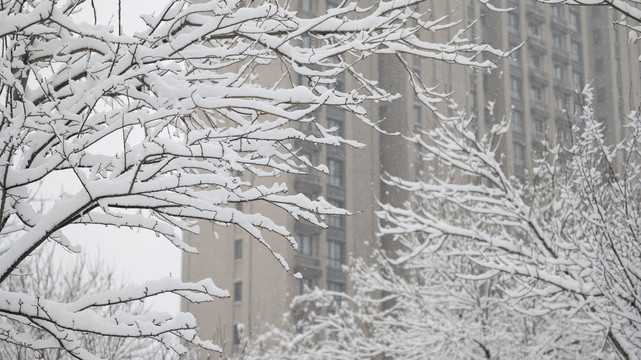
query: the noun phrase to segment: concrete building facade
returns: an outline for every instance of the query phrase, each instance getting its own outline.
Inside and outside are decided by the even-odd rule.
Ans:
[[[582,100],[580,89],[590,81],[594,89],[597,116],[607,124],[607,134],[610,141],[620,140],[627,113],[636,107],[640,92],[639,47],[627,44],[627,32],[611,24],[620,16],[603,7],[578,7],[541,4],[531,0],[500,0],[494,5],[514,9],[508,12],[493,12],[476,0],[450,1],[435,0],[420,4],[419,11],[433,10],[435,14],[451,13],[468,24],[467,34],[500,49],[517,49],[509,60],[501,60],[493,71],[456,68],[446,64],[410,58],[405,59],[427,84],[440,84],[441,91],[453,91],[456,101],[474,115],[479,132],[487,131],[497,119],[511,117],[512,127],[504,139],[506,170],[528,181],[533,155],[541,153],[543,140],[565,144],[572,142],[568,125],[579,117]],[[296,222],[278,214],[271,214],[277,223],[286,224],[299,242],[298,252],[279,238],[270,243],[304,279],[298,281],[283,269],[266,248],[240,229],[201,224],[201,234],[195,237],[185,233],[186,241],[199,249],[200,255],[185,255],[183,259],[183,278],[190,281],[212,276],[220,287],[229,289],[232,299],[199,305],[183,303],[183,310],[190,311],[197,317],[202,338],[212,338],[231,352],[242,336],[249,336],[267,324],[280,326],[294,296],[314,287],[351,292],[349,279],[341,269],[353,257],[366,257],[381,246],[376,236],[377,220],[374,213],[378,201],[390,202],[402,201],[405,195],[385,186],[379,179],[385,172],[411,179],[429,176],[424,170],[415,147],[398,136],[383,135],[344,112],[334,109],[322,109],[317,117],[326,127],[336,127],[339,135],[367,144],[365,150],[346,147],[318,147],[304,143],[296,144],[313,163],[325,163],[330,175],[315,173],[305,176],[282,176],[289,189],[313,197],[322,196],[355,214],[347,217],[328,217],[325,231],[304,222]],[[383,56],[360,64],[360,71],[372,74],[390,91],[405,95],[397,101],[378,105],[368,110],[371,118],[385,120],[379,125],[386,131],[407,134],[433,124],[433,118],[415,97],[407,75],[395,58]],[[297,0],[294,4],[302,15],[313,16],[339,4],[337,0]],[[247,212],[262,212],[257,204],[245,204]],[[487,108],[488,101],[495,103],[493,113]],[[340,79],[349,88],[350,79]]]
[[[569,126],[580,119],[585,102],[581,93],[587,83],[593,88],[595,116],[606,125],[606,135],[609,143],[621,140],[627,115],[639,105],[640,85],[639,46],[628,43],[628,35],[624,27],[612,25],[622,16],[604,6],[571,6],[543,4],[533,0],[505,0],[502,5],[513,10],[506,13],[490,12],[475,1],[468,0],[465,5],[469,24],[474,19],[480,19],[467,31],[472,36],[479,36],[492,46],[503,49],[520,48],[493,73],[471,70],[468,82],[468,109],[477,115],[480,130],[487,131],[494,119],[511,118],[511,129],[506,137],[504,146],[509,158],[505,163],[507,171],[527,180],[527,170],[532,168],[532,155],[541,155],[543,142],[568,146],[573,141]],[[491,116],[487,106],[488,101],[494,102],[494,112]]]

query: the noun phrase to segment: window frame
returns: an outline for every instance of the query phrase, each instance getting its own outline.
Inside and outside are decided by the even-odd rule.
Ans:
[[[511,97],[520,100],[522,99],[522,80],[519,78],[514,76],[510,76],[510,93]],[[517,88],[516,90],[515,88],[515,84]]]
[[[332,269],[336,269],[340,270],[345,262],[345,243],[342,241],[327,239],[327,267]]]
[[[331,157],[327,159],[327,163],[328,173],[326,178],[326,182],[328,185],[341,188],[344,187],[344,183],[345,175],[344,176],[345,165],[343,161],[339,159],[331,158]]]
[[[234,260],[241,260],[243,257],[243,243],[241,238],[238,238],[234,240]]]
[[[513,142],[513,163],[516,168],[525,168],[526,161],[525,158],[525,145],[519,142]]]
[[[302,255],[311,256],[314,254],[313,247],[313,237],[310,235],[306,235],[300,234],[297,236],[298,248],[298,252]]]
[[[242,281],[236,281],[235,280],[233,290],[234,288],[233,300],[234,298],[234,303],[242,302]]]
[[[331,228],[342,229],[344,229],[345,225],[344,216],[342,215],[327,215],[325,220],[327,226]],[[329,203],[336,207],[340,208],[344,208],[344,202],[339,200],[329,199],[328,198]]]

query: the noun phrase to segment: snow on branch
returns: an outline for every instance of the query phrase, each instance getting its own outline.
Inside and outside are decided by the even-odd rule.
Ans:
[[[480,138],[464,117],[442,119],[436,127],[425,131],[414,139],[423,148],[426,165],[449,170],[445,172],[433,171],[428,181],[412,181],[389,177],[385,183],[411,193],[414,200],[406,206],[384,205],[380,212],[381,234],[396,239],[400,249],[392,263],[403,268],[415,269],[420,258],[439,256],[473,265],[455,270],[458,278],[483,284],[491,281],[508,308],[529,316],[536,322],[548,315],[576,321],[577,331],[591,330],[595,336],[610,344],[609,350],[626,358],[636,358],[640,355],[641,339],[638,335],[641,327],[641,284],[639,256],[641,251],[638,202],[641,195],[641,160],[638,113],[629,116],[626,134],[619,144],[606,144],[603,124],[596,119],[592,106],[591,88],[587,87],[583,94],[584,104],[582,115],[572,123],[573,144],[569,145],[544,143],[544,151],[535,159],[532,174],[526,173],[523,178],[508,175],[493,144],[499,142],[500,133]]]
[[[310,170],[326,172],[324,164],[311,164],[293,145],[295,141],[323,145],[363,145],[332,134],[316,123],[315,111],[322,107],[336,107],[371,125],[365,106],[369,101],[388,101],[397,97],[357,70],[359,63],[377,54],[406,54],[463,65],[490,68],[494,63],[476,60],[481,53],[504,57],[502,52],[457,36],[442,44],[417,37],[418,32],[445,32],[458,24],[414,12],[411,7],[421,1],[379,1],[366,8],[353,1],[316,18],[305,19],[269,0],[242,8],[238,0],[198,2],[171,0],[159,14],[142,16],[148,27],[132,35],[83,21],[77,13],[78,7],[93,5],[80,1],[59,2],[39,0],[27,2],[3,2],[0,6],[0,115],[0,285],[12,277],[22,262],[49,239],[77,252],[81,249],[63,234],[68,227],[93,225],[149,231],[188,252],[197,250],[181,241],[180,231],[197,232],[199,220],[223,226],[239,226],[272,251],[264,235],[272,232],[295,246],[290,231],[267,215],[238,210],[236,204],[258,202],[323,228],[322,216],[347,214],[322,198],[312,199],[291,192],[276,178],[282,173],[303,174]],[[169,335],[211,350],[219,349],[195,337],[193,319],[184,315],[162,318],[116,316],[107,318],[96,315],[92,308],[142,299],[165,292],[177,293],[191,301],[206,301],[226,295],[211,283],[187,284],[162,280],[126,290],[91,293],[67,304],[29,294],[1,290],[0,314],[41,330],[43,340],[27,339],[5,322],[1,327],[4,340],[30,348],[61,348],[78,358],[93,358],[76,338],[85,333],[152,339],[166,343]],[[345,75],[351,80],[351,89],[337,89],[337,76]],[[68,186],[53,190],[51,184],[62,177]],[[271,251],[286,271],[290,269],[281,255]],[[299,123],[312,124],[312,131],[300,131]]]

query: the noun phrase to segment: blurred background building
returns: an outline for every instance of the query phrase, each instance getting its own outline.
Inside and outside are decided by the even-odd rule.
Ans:
[[[602,6],[585,7],[542,4],[532,0],[504,0],[493,2],[497,6],[514,9],[507,12],[493,12],[477,0],[448,1],[434,0],[419,4],[418,11],[432,10],[435,16],[449,13],[466,24],[468,37],[500,49],[517,49],[509,60],[501,60],[493,71],[471,69],[467,72],[444,63],[408,58],[404,59],[426,84],[439,84],[439,91],[454,91],[454,99],[474,117],[474,124],[480,133],[486,132],[497,119],[510,118],[512,126],[504,140],[506,170],[525,181],[531,181],[532,157],[543,153],[543,143],[569,145],[572,140],[570,124],[579,119],[584,101],[581,91],[587,83],[593,84],[596,116],[606,124],[608,141],[620,140],[626,121],[626,115],[639,104],[634,103],[641,93],[639,46],[628,44],[628,36],[623,27],[612,25],[621,16]],[[377,222],[374,212],[378,201],[395,203],[405,200],[404,195],[384,185],[380,179],[385,173],[410,179],[429,177],[416,147],[401,137],[382,134],[340,110],[329,108],[318,111],[317,118],[325,127],[335,127],[337,135],[366,144],[364,150],[345,147],[317,147],[306,143],[294,144],[314,163],[325,163],[330,171],[328,175],[313,172],[306,176],[283,175],[282,179],[292,191],[303,193],[311,197],[323,196],[333,204],[350,210],[354,215],[345,217],[328,216],[326,231],[304,222],[296,222],[279,214],[270,214],[279,224],[287,224],[299,242],[298,252],[276,237],[270,243],[304,279],[298,280],[282,269],[266,248],[240,229],[201,224],[201,235],[185,234],[186,241],[198,247],[200,255],[183,255],[183,280],[196,280],[208,277],[217,278],[217,286],[231,290],[231,299],[196,305],[184,302],[181,307],[197,316],[201,336],[225,345],[225,351],[233,351],[242,336],[247,336],[269,324],[280,326],[294,296],[314,287],[351,292],[349,279],[342,270],[351,257],[366,257],[382,245],[376,236]],[[404,95],[395,102],[378,104],[369,110],[372,121],[383,120],[379,126],[386,131],[409,135],[434,124],[433,116],[418,101],[406,72],[395,57],[382,56],[360,64],[359,70],[377,78],[390,91]],[[299,0],[291,2],[303,16],[314,16],[340,4],[340,0]],[[258,204],[245,204],[247,212],[262,212]],[[350,88],[350,78],[340,78],[337,87]],[[441,40],[446,41],[460,28],[454,28]],[[313,39],[302,38],[301,47]],[[299,84],[306,84],[308,79],[298,78]],[[314,131],[303,124],[301,130]]]
[[[506,153],[512,157],[505,164],[510,172],[525,179],[528,169],[532,169],[532,155],[541,155],[544,140],[551,144],[569,145],[572,141],[569,124],[579,120],[585,103],[581,94],[585,84],[592,84],[596,117],[606,125],[606,136],[610,143],[620,140],[627,115],[639,105],[634,103],[640,94],[639,46],[628,43],[628,34],[624,27],[612,25],[620,19],[621,14],[610,10],[605,6],[573,6],[544,4],[531,0],[505,0],[502,5],[513,10],[506,13],[488,11],[476,1],[468,0],[465,5],[469,25],[468,36],[481,38],[494,47],[509,49],[522,45],[509,61],[491,74],[470,70],[467,108],[478,117],[479,128],[487,131],[494,118],[510,117],[512,126],[505,143]],[[493,116],[487,108],[488,101],[495,102]]]

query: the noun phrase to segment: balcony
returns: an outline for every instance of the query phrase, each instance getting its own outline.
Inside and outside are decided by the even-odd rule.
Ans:
[[[528,4],[527,9],[527,15],[529,20],[537,22],[541,24],[545,22],[546,17],[541,6],[539,4],[535,3],[536,4]]]
[[[558,32],[566,33],[570,31],[570,27],[568,26],[567,21],[559,17],[552,17],[551,21],[551,25],[553,29],[560,31]]]
[[[322,229],[319,227],[310,223],[303,221],[297,221],[294,225],[294,232],[297,234],[305,235],[310,236],[317,235],[321,233]]]
[[[329,239],[335,240],[344,241],[346,240],[346,236],[345,231],[343,228],[328,227],[326,231],[327,237]]]
[[[549,118],[550,114],[549,110],[548,109],[544,103],[540,101],[532,101],[531,104],[531,111],[533,116],[538,118],[545,119]]]
[[[341,269],[337,269],[328,267],[327,270],[327,276],[328,280],[338,281],[343,282],[346,280],[345,275]]]
[[[554,60],[565,64],[569,64],[570,62],[570,58],[568,52],[564,49],[556,47],[554,48],[553,49],[552,56]]]
[[[546,42],[539,37],[535,36],[530,36],[527,42],[530,50],[535,51],[542,55],[546,54],[547,52]]]
[[[540,85],[544,87],[548,85],[547,75],[542,69],[533,67],[530,67],[529,76],[530,81]]]
[[[574,89],[571,84],[567,83],[567,82],[560,79],[555,79],[555,85],[554,83],[555,92],[560,93],[566,94],[566,95],[574,93]]]
[[[300,272],[305,278],[317,278],[321,277],[322,273],[320,259],[314,256],[304,255],[300,253],[296,255],[296,262],[294,267],[296,272]]]
[[[344,200],[346,196],[344,187],[335,186],[330,184],[326,184],[327,192],[326,190],[327,197],[334,199],[343,201]]]
[[[539,153],[539,154],[543,152],[544,148],[544,144],[546,141],[546,133],[543,131],[535,131],[531,134],[531,138],[532,150]]]

